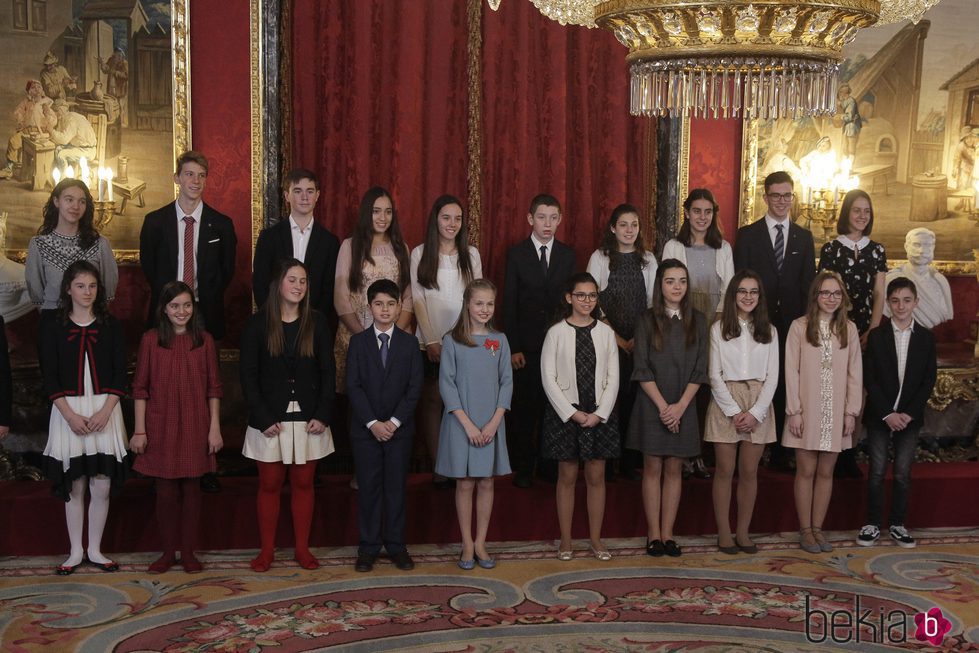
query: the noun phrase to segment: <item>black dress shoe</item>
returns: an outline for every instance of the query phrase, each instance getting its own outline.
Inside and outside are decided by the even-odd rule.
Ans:
[[[532,487],[532,479],[530,473],[524,472],[517,472],[514,476],[512,481],[514,486],[522,489],[526,489]]]
[[[408,571],[414,569],[414,563],[406,549],[390,555],[393,563],[399,570]]]
[[[207,473],[200,477],[200,488],[203,492],[212,493],[220,492],[221,487],[220,483],[216,475],[212,473]]]
[[[656,539],[648,542],[647,541],[646,550],[647,555],[654,557],[662,557],[666,552],[663,541]]]
[[[378,555],[371,553],[359,552],[355,564],[355,570],[358,572],[368,572],[372,571],[374,563]]]
[[[667,556],[674,557],[679,557],[681,554],[681,549],[674,540],[670,539],[664,543],[664,551]]]

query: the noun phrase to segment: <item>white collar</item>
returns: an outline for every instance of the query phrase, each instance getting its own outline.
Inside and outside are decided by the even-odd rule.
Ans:
[[[867,236],[863,236],[857,241],[853,241],[847,236],[842,234],[837,236],[836,240],[850,250],[857,249],[862,250],[868,246],[871,240]]]
[[[289,219],[290,225],[292,230],[297,230],[301,233],[304,233],[308,231],[312,228],[314,221],[315,220],[311,218],[305,229],[301,228],[296,221],[290,213]]]
[[[673,309],[666,307],[665,309],[667,317],[671,319],[674,317],[678,317],[681,319],[683,318],[679,309]]]
[[[534,246],[535,251],[539,253],[541,247],[545,247],[549,252],[554,242],[554,237],[548,243],[544,243],[538,240],[534,234],[532,233],[530,237]]]
[[[784,220],[779,221],[774,218],[766,213],[765,219],[768,230],[771,231],[777,225],[783,225],[787,233],[788,228],[791,223],[791,216],[787,216]]]
[[[909,325],[906,329],[900,329],[892,319],[891,321],[891,325],[894,333],[897,334],[903,333],[904,331],[908,331],[913,332],[915,323],[915,321],[913,318]]]
[[[204,202],[200,200],[194,210],[190,213],[185,213],[178,203],[175,200],[175,210],[178,222],[182,222],[184,217],[191,217],[196,222],[200,222],[202,218],[203,208]]]
[[[387,334],[391,340],[393,338],[393,334],[395,326],[396,325],[392,324],[391,328],[386,331],[380,331],[376,326],[372,327],[375,333],[375,339],[381,334]]]

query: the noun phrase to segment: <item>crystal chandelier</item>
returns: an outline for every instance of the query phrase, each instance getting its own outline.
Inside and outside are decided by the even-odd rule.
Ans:
[[[631,111],[632,115],[667,116],[777,118],[835,114],[842,48],[864,27],[908,19],[917,22],[936,0],[530,0],[545,16],[560,23],[609,29],[627,49],[631,76]],[[488,0],[496,10],[501,0]]]

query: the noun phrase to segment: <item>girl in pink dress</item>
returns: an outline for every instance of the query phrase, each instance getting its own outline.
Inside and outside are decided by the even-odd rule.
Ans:
[[[138,455],[133,469],[156,479],[156,517],[163,546],[162,556],[149,566],[150,573],[163,573],[176,563],[178,549],[183,569],[189,573],[201,572],[202,566],[194,553],[197,542],[201,504],[200,476],[216,470],[215,455],[223,446],[219,417],[222,388],[213,338],[200,326],[191,288],[182,281],[172,281],[162,288],[156,328],[145,333],[141,341],[133,387],[135,403],[135,432],[130,441],[130,449]]]
[[[807,314],[791,323],[787,337],[785,354],[786,424],[782,437],[782,446],[796,448],[795,502],[800,523],[800,547],[809,553],[830,552],[833,548],[821,532],[832,492],[834,468],[839,452],[852,447],[856,420],[862,405],[862,364],[859,334],[854,323],[846,318],[850,303],[842,280],[837,273],[825,270],[817,274],[810,287]]]

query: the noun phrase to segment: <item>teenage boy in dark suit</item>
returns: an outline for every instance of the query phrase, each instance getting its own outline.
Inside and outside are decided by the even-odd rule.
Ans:
[[[512,465],[516,471],[513,482],[518,488],[531,487],[535,458],[539,458],[539,435],[546,398],[543,391],[540,368],[540,355],[547,329],[562,307],[566,281],[576,270],[575,253],[570,247],[556,240],[555,234],[562,218],[560,202],[551,195],[541,194],[533,198],[527,218],[532,231],[529,237],[513,246],[507,251],[504,291],[504,314],[505,332],[511,348],[511,360],[514,372],[514,394],[507,432]],[[550,482],[556,482],[556,461],[549,461],[545,464],[538,463],[538,474]]]
[[[785,171],[777,171],[767,176],[764,182],[765,193],[764,198],[768,208],[764,217],[738,230],[734,251],[735,270],[751,269],[761,277],[771,322],[777,329],[780,357],[780,370],[784,370],[784,358],[786,338],[791,323],[806,312],[809,288],[815,276],[815,248],[811,232],[793,222],[790,216],[794,195],[794,182]],[[771,466],[788,471],[790,454],[780,444],[785,418],[785,387],[783,375],[780,374],[773,401],[778,440],[772,445]]]
[[[346,374],[347,391],[351,412],[351,442],[358,484],[358,519],[360,538],[355,569],[360,572],[369,572],[383,547],[399,570],[412,570],[414,565],[405,545],[405,492],[414,428],[414,411],[420,396],[423,382],[422,358],[416,338],[395,326],[401,311],[401,290],[395,282],[383,278],[368,286],[367,296],[373,320],[372,326],[352,336],[347,353]]]
[[[897,277],[887,285],[886,296],[892,318],[870,331],[864,356],[864,383],[868,394],[862,420],[867,429],[867,441],[870,458],[867,524],[861,528],[857,538],[858,545],[871,546],[879,539],[884,496],[884,478],[888,457],[888,445],[892,440],[894,445],[893,488],[889,534],[898,546],[912,549],[916,543],[905,527],[905,522],[910,486],[910,472],[917,446],[917,437],[923,422],[925,406],[935,384],[937,373],[936,351],[934,337],[930,331],[914,321],[913,313],[917,305],[917,292],[914,282],[905,277]]]
[[[311,170],[299,168],[289,172],[284,179],[284,196],[290,207],[290,214],[275,224],[262,230],[259,235],[254,253],[252,284],[256,305],[260,307],[265,303],[269,290],[269,285],[279,261],[290,258],[295,258],[303,262],[307,269],[310,302],[312,307],[328,317],[334,332],[336,327],[336,317],[333,299],[336,262],[340,243],[336,236],[315,221],[314,210],[320,194],[318,178]]]

